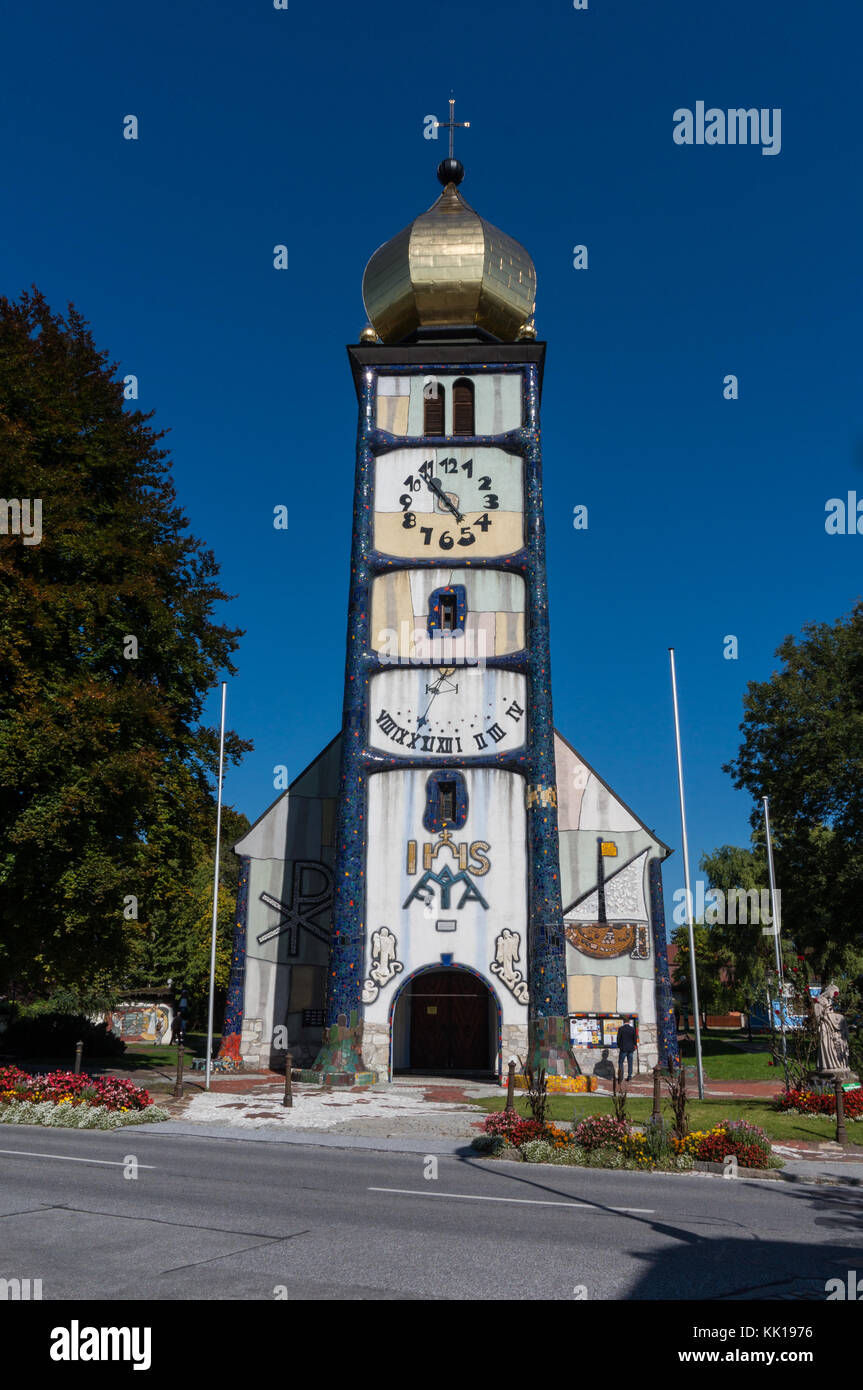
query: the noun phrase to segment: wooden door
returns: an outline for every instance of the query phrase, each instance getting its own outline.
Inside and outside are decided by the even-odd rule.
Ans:
[[[480,980],[466,972],[455,970],[442,970],[419,976],[413,983],[411,1001],[410,1067],[424,1070],[487,1070],[491,1068],[489,1053],[489,992]]]

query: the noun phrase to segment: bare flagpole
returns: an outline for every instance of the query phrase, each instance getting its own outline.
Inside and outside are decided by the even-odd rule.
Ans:
[[[686,917],[689,938],[691,990],[695,1029],[698,1094],[700,1100],[704,1100],[704,1086],[697,978],[691,890],[690,882],[688,844],[685,807],[680,730],[674,649],[669,647],[670,659],[676,744],[682,835],[683,861],[685,885]]]
[[[779,894],[776,888],[769,815],[768,796],[762,797],[766,840],[768,865],[771,896],[772,924],[772,933],[774,937],[775,953],[779,999],[779,1014],[781,1031],[784,1075],[786,1092],[789,1088],[789,1082],[785,1017],[786,1012],[783,967],[780,940],[781,925],[779,915]]]
[[[210,1089],[214,1024],[214,1000],[217,933],[221,819],[226,697],[226,682],[222,682],[219,768],[217,796],[217,819],[213,897],[213,906],[210,963],[208,1021],[205,1085],[205,1091]]]

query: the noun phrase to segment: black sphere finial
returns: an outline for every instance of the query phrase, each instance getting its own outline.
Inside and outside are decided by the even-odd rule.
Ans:
[[[460,161],[451,157],[442,160],[437,169],[437,176],[441,184],[445,186],[450,183],[458,185],[464,178],[464,167]]]

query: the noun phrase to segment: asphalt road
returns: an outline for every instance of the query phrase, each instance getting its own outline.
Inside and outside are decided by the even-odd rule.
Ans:
[[[685,1176],[587,1171],[440,1156],[436,1180],[421,1155],[158,1134],[142,1130],[107,1133],[4,1127],[0,1127],[0,1278],[41,1278],[43,1300],[476,1299],[825,1299],[825,1280],[863,1269],[863,1190]],[[130,1155],[137,1163],[138,1178],[128,1177]]]

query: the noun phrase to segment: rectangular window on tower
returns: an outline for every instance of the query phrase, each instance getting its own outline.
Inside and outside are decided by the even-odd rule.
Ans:
[[[441,781],[439,785],[439,806],[440,818],[442,822],[454,822],[456,818],[456,783],[452,781]]]
[[[423,434],[429,436],[443,436],[444,432],[445,412],[445,389],[439,381],[433,380],[424,390],[424,417]]]
[[[444,632],[451,632],[457,628],[457,599],[455,593],[441,595],[440,602],[441,606],[440,617],[440,630]]]

